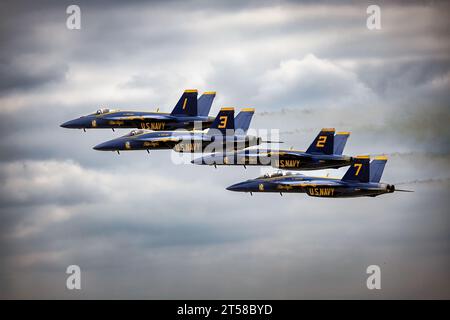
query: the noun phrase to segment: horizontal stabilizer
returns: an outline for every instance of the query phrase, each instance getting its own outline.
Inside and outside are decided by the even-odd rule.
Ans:
[[[200,97],[198,100],[197,104],[198,112],[198,116],[208,116],[209,113],[214,99],[216,95],[216,92],[204,92]]]
[[[235,129],[241,131],[241,133],[247,133],[248,130],[253,116],[254,114],[254,108],[243,108],[236,117],[234,121],[235,123]]]
[[[350,134],[350,132],[338,132],[334,137],[334,154],[338,155],[342,155],[347,141]]]
[[[370,164],[370,182],[380,182],[383,171],[385,167],[387,161],[387,157],[383,156],[379,156],[374,158]]]

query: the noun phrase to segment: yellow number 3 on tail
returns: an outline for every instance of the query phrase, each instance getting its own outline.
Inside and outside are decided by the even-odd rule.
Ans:
[[[218,126],[219,129],[222,129],[226,127],[228,117],[226,116],[221,116],[220,118],[220,122]]]

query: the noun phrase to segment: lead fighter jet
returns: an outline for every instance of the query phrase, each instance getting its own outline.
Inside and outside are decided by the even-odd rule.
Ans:
[[[195,123],[200,124],[202,129],[209,127],[214,119],[208,116],[213,101],[216,93],[214,92],[206,92],[197,100],[198,90],[185,90],[178,102],[171,113],[155,112],[123,111],[104,108],[97,110],[97,112],[68,121],[62,124],[61,127],[75,129],[80,129],[105,128],[111,129],[120,128],[128,128],[145,129],[157,131],[162,130],[173,130],[181,128],[189,130],[194,128]]]
[[[146,150],[153,150],[172,149],[178,152],[192,153],[219,150],[235,150],[257,145],[263,142],[261,138],[246,134],[249,125],[254,112],[252,108],[243,109],[238,116],[240,127],[235,129],[234,108],[222,108],[206,133],[200,132],[183,130],[154,132],[145,130],[134,130],[125,136],[102,143],[94,147],[95,150],[105,151]]]
[[[412,192],[408,190],[397,190],[394,185],[379,183],[387,160],[385,156],[377,157],[371,162],[369,156],[359,156],[354,158],[354,162],[343,177],[342,179],[337,179],[325,177],[314,177],[288,173],[284,175],[280,173],[272,175],[268,175],[229,186],[226,190],[252,193],[255,192],[300,193],[304,193],[314,197],[340,198],[351,197],[361,197],[366,196],[375,197],[379,195],[396,191]]]
[[[203,156],[192,161],[192,163],[202,165],[215,165],[271,166],[282,169],[299,170],[312,170],[332,168],[338,168],[350,165],[354,159],[349,156],[342,155],[343,150],[350,133],[348,132],[339,132],[335,134],[335,128],[328,129],[324,127],[306,151],[292,150],[277,150],[269,149],[265,150],[253,149],[243,150],[235,152],[214,154]]]

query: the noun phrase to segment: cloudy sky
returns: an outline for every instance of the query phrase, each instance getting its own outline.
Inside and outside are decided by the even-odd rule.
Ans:
[[[450,74],[449,4],[440,1],[403,3],[381,0],[381,31],[366,28],[368,2],[293,2],[277,1],[192,1],[130,2],[2,1],[0,8],[0,150],[0,298],[148,298],[152,299],[239,298],[289,299],[314,298],[450,298],[449,136]],[[133,152],[120,154],[94,151],[92,146],[127,132],[69,130],[58,127],[62,122],[94,111],[100,106],[124,109],[170,111],[185,88],[218,92],[211,113],[215,114],[221,106],[256,107],[253,129],[279,128],[285,147],[306,148],[322,126],[352,132],[345,154],[387,154],[389,158],[382,180],[411,189],[416,193],[394,193],[375,198],[317,199],[305,195],[247,194],[225,191],[227,185],[255,177],[267,168],[215,168],[173,163],[173,152]],[[66,268],[73,263],[81,267],[82,291],[66,290]],[[381,290],[366,289],[366,267],[373,264],[381,266]],[[77,3],[81,9],[81,30],[66,29],[66,7]],[[340,177],[346,169],[310,173]]]

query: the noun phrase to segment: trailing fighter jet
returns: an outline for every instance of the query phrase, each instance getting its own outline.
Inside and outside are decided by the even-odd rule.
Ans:
[[[151,150],[172,149],[178,152],[192,153],[199,152],[213,152],[216,150],[235,150],[257,145],[263,142],[259,137],[247,135],[245,130],[235,130],[234,112],[234,108],[222,108],[210,127],[207,132],[200,132],[183,130],[154,132],[145,130],[134,130],[125,136],[102,143],[94,147],[95,150],[108,151],[137,150]],[[242,109],[238,121],[239,125],[249,125],[252,117],[254,113],[254,109]]]
[[[342,155],[343,150],[350,134],[349,132],[339,132],[335,134],[335,129],[329,129],[323,128],[306,151],[290,150],[275,150],[267,149],[263,150],[255,149],[244,150],[233,152],[207,155],[193,160],[191,163],[205,165],[243,165],[244,167],[250,165],[267,166],[271,166],[282,169],[297,170],[312,170],[332,168],[338,168],[350,165],[354,159],[349,156]]]
[[[376,157],[371,163],[369,156],[359,156],[354,158],[354,161],[342,179],[337,179],[325,177],[314,177],[297,174],[288,173],[284,175],[281,173],[270,175],[265,175],[261,177],[232,185],[226,190],[252,193],[255,192],[300,193],[304,193],[314,197],[327,197],[331,198],[346,197],[358,197],[367,196],[374,197],[386,193],[391,193],[395,191],[412,192],[408,190],[397,190],[394,185],[379,183],[387,160],[385,156]]]
[[[157,111],[153,112],[123,111],[104,108],[98,110],[94,113],[63,123],[60,127],[76,129],[109,128],[107,129],[124,128],[130,128],[145,129],[157,131],[162,130],[173,130],[181,128],[189,130],[194,129],[194,123],[201,124],[202,129],[209,127],[214,119],[208,116],[213,101],[215,96],[215,92],[206,92],[197,100],[198,90],[185,90],[178,102],[170,114]]]

